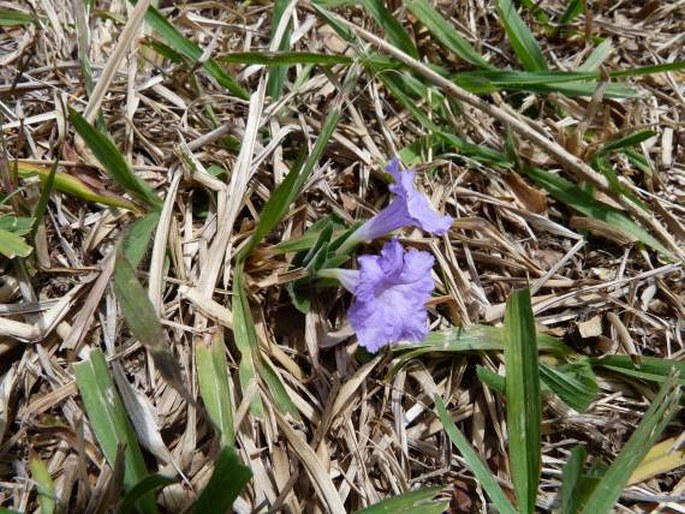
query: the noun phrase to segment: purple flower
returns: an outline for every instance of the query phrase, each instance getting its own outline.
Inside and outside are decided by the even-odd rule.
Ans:
[[[434,289],[434,282],[430,273],[435,260],[428,252],[412,250],[406,253],[397,239],[393,238],[383,246],[380,255],[363,255],[358,258],[359,271],[338,269],[319,271],[319,275],[338,279],[344,287],[354,293],[356,297],[348,313],[350,322],[357,335],[360,344],[370,352],[375,353],[383,346],[403,340],[418,342],[424,339],[428,333],[426,305]]]
[[[416,190],[414,186],[415,172],[408,170],[401,172],[399,158],[394,158],[386,168],[393,178],[395,183],[389,186],[390,191],[396,195],[388,206],[366,222],[355,231],[346,242],[345,248],[357,242],[376,239],[402,227],[409,226],[416,227],[435,235],[444,235],[449,229],[453,220],[450,216],[440,216],[431,206],[426,196]]]

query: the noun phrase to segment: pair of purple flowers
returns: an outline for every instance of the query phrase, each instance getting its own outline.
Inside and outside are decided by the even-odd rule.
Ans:
[[[411,250],[406,253],[396,237],[384,244],[379,255],[363,255],[358,258],[359,270],[339,269],[326,269],[318,271],[320,276],[335,278],[349,291],[355,295],[355,299],[348,313],[350,323],[356,334],[360,344],[373,354],[385,345],[403,340],[418,342],[424,339],[428,333],[426,305],[434,289],[434,282],[430,274],[435,260],[428,252]],[[389,205],[358,228],[342,246],[348,248],[357,243],[375,239],[406,226],[416,227],[435,235],[444,235],[452,224],[451,216],[440,216],[431,206],[427,198],[414,188],[415,173],[411,170],[401,171],[399,159],[394,158],[386,168],[396,183],[388,187],[395,196]]]

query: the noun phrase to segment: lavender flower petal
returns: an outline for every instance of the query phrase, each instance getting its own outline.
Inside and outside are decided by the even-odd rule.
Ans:
[[[418,342],[424,339],[428,332],[426,304],[435,288],[430,272],[435,260],[428,252],[412,251],[405,253],[396,237],[385,244],[379,256],[369,255],[359,257],[359,280],[355,292],[356,298],[348,313],[350,322],[358,337],[359,343],[371,353],[375,353],[385,345],[403,340]]]

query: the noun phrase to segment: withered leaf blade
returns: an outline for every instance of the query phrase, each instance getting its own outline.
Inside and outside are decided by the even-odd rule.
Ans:
[[[194,400],[184,385],[183,376],[180,366],[169,349],[164,331],[156,312],[148,297],[147,293],[137,278],[135,271],[119,246],[117,250],[114,275],[114,291],[120,306],[122,314],[131,332],[149,352],[162,377],[185,399],[191,404],[195,404]]]

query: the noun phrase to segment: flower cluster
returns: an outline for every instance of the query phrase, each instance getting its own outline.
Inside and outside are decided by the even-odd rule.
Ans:
[[[355,295],[355,299],[348,313],[349,319],[361,345],[374,354],[383,346],[403,340],[418,342],[424,339],[428,333],[426,305],[434,289],[434,283],[430,273],[435,260],[428,252],[412,250],[406,252],[396,237],[384,245],[379,255],[363,255],[358,258],[359,270],[339,269],[327,269],[318,271],[320,276],[335,278],[349,291]],[[349,247],[361,241],[372,240],[406,226],[418,227],[432,234],[441,235],[447,233],[453,219],[448,216],[441,216],[433,210],[427,198],[414,188],[415,173],[411,171],[401,171],[399,160],[394,158],[386,169],[396,182],[388,188],[395,196],[389,205],[358,228],[344,244],[342,248]]]

